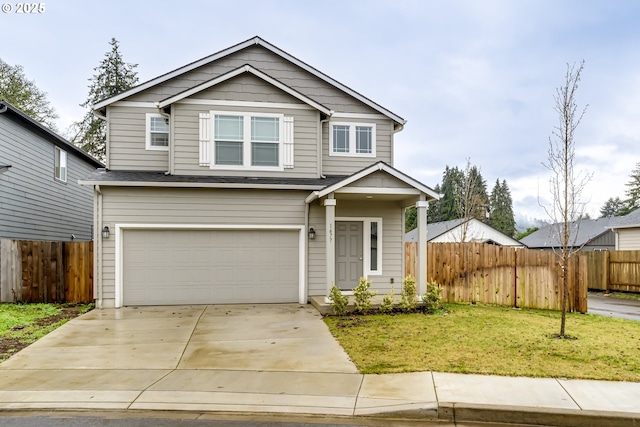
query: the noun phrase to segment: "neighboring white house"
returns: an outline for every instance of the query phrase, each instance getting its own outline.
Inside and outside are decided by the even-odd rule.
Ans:
[[[434,243],[459,242],[471,242],[493,244],[504,246],[523,247],[523,244],[475,218],[468,219],[459,219],[427,224],[427,241]],[[416,242],[418,237],[417,234],[417,228],[405,234],[405,242]]]
[[[614,232],[615,238],[615,250],[640,250],[640,208],[623,217],[621,217],[620,222],[615,225],[608,227]]]

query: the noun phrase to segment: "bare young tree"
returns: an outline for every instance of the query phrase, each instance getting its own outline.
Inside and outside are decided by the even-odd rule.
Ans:
[[[577,251],[575,243],[578,231],[576,221],[584,215],[586,203],[581,200],[582,193],[593,174],[574,170],[575,162],[575,145],[574,134],[586,111],[587,106],[579,110],[576,99],[576,95],[584,65],[583,61],[578,65],[572,65],[568,64],[563,85],[556,89],[554,109],[558,114],[558,123],[555,127],[549,140],[548,156],[547,163],[542,163],[551,173],[550,181],[551,206],[543,206],[552,224],[553,233],[557,236],[561,246],[556,251],[558,262],[562,271],[562,312],[559,338],[566,338],[565,330],[568,299],[569,295],[568,282],[568,267],[571,256]]]
[[[469,157],[462,175],[461,187],[456,201],[456,209],[458,218],[464,219],[460,229],[460,241],[465,242],[474,237],[469,235],[469,227],[471,218],[475,218],[484,221],[486,217],[488,206],[488,201],[486,193],[486,184],[482,178],[480,170],[476,167],[471,165]]]

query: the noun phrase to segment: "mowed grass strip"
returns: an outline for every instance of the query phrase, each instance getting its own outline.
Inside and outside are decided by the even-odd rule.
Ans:
[[[640,381],[640,322],[576,313],[568,313],[566,332],[577,340],[555,339],[551,336],[559,332],[560,312],[524,309],[520,310],[505,307],[457,304],[445,304],[448,315],[405,314],[344,317],[326,317],[325,322],[362,373],[369,374],[426,371],[484,374],[492,375],[591,379],[601,380]]]
[[[93,309],[93,303],[81,304],[16,304],[2,303],[0,307],[0,362],[6,359],[16,352],[37,340],[65,323],[70,319]]]

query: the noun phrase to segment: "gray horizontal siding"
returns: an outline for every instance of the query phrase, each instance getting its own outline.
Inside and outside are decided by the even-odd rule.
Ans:
[[[10,119],[5,115],[0,114],[0,163],[13,165],[10,169],[0,175],[0,237],[10,239],[68,241],[73,233],[77,240],[92,240],[93,206],[93,192],[91,187],[80,186],[76,181],[87,177],[95,168],[73,154],[71,150],[67,150],[67,183],[62,183],[54,179],[54,145],[48,141]]]
[[[158,113],[157,109],[151,108],[111,106],[106,110],[109,123],[109,145],[108,150],[109,158],[108,167],[113,170],[142,170],[165,171],[169,170],[168,151],[145,150],[146,138],[146,113]]]
[[[338,156],[330,156],[329,153],[330,148],[329,143],[329,130],[330,128],[328,123],[323,124],[322,137],[323,174],[328,175],[335,175],[350,174],[365,168],[378,161],[383,161],[393,166],[393,122],[390,120],[377,120],[347,119],[339,118],[334,121],[342,123],[376,123],[376,157]]]
[[[138,101],[155,102],[176,94],[220,75],[247,64],[252,66],[335,111],[353,113],[376,113],[376,111],[318,78],[260,46],[252,46],[207,65],[203,66],[190,72],[128,98],[129,101]]]
[[[319,113],[314,110],[288,109],[274,109],[247,107],[237,107],[184,104],[180,103],[173,106],[174,140],[174,154],[175,174],[183,175],[259,176],[263,177],[276,176],[284,176],[294,178],[309,178],[318,176],[317,153],[317,127],[319,123]],[[280,113],[294,118],[294,168],[281,171],[254,171],[212,170],[207,166],[199,166],[199,113],[206,113],[212,111]]]
[[[272,85],[254,75],[248,73],[244,73],[210,88],[197,93],[190,97],[194,99],[213,100],[226,100],[250,102],[267,102],[305,105],[301,101],[289,94],[276,88]]]
[[[115,224],[205,224],[228,225],[304,225],[305,199],[309,192],[279,191],[188,189],[138,188],[117,188],[103,187],[103,225],[108,225],[114,230]],[[103,240],[103,273],[104,299],[109,300],[115,299],[115,238]]]
[[[353,183],[348,186],[351,187],[365,187],[388,188],[413,188],[402,181],[392,176],[385,172],[378,171]]]
[[[383,226],[382,234],[383,244],[382,274],[368,277],[372,284],[371,288],[381,294],[390,293],[392,285],[397,294],[401,288],[404,271],[402,222],[402,209],[390,203],[345,201],[338,199],[336,206],[336,217],[377,217],[382,218]],[[311,205],[309,223],[316,231],[316,238],[309,241],[309,295],[325,295],[326,289],[325,240],[326,236],[325,217],[325,208],[317,200]],[[395,284],[389,284],[392,277]]]

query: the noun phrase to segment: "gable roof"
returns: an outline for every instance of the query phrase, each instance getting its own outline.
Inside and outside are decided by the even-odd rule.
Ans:
[[[316,109],[329,116],[334,113],[330,109],[268,75],[248,64],[244,65],[205,82],[160,101],[157,107],[163,108],[192,95],[217,85],[241,74],[248,73],[253,75],[261,79]]]
[[[432,189],[382,161],[380,161],[370,166],[363,169],[349,176],[334,184],[327,186],[321,190],[315,191],[305,199],[307,204],[319,198],[321,198],[378,171],[383,171],[410,186],[430,196],[431,201],[439,199],[439,194]]]
[[[571,224],[572,234],[576,232],[575,237],[573,235],[570,244],[571,247],[580,247],[585,245],[597,238],[610,231],[609,226],[619,222],[619,217],[604,217],[596,219],[584,219],[575,221]],[[525,237],[520,242],[531,248],[550,248],[562,246],[559,236],[555,234],[554,224],[545,226]]]
[[[496,235],[502,243],[489,237],[483,240],[482,243],[486,243],[490,242],[501,245],[518,246],[524,246],[520,242],[494,228],[489,225],[482,222],[475,218],[457,219],[432,223],[427,223],[427,241],[431,241],[441,236],[446,233],[454,230],[460,227],[465,223],[470,221],[487,230],[497,233]],[[417,241],[417,229],[413,229],[405,234],[405,242]],[[478,239],[472,239],[472,241],[478,241]]]
[[[346,93],[359,101],[391,119],[402,126],[406,123],[406,120],[345,85],[341,83],[275,46],[257,36],[250,39],[171,71],[97,103],[93,106],[94,110],[99,110],[113,103],[121,100],[152,87],[224,57],[254,45],[258,45],[266,49],[301,68],[329,84]]]
[[[640,227],[640,208],[639,208],[622,217],[612,217],[616,219],[614,223],[606,228],[613,229],[613,230],[627,228],[635,228]]]
[[[4,100],[0,100],[0,114],[9,114],[24,126],[33,132],[39,135],[53,144],[66,151],[73,154],[82,160],[97,168],[104,167],[104,165],[96,159],[73,144],[57,134],[47,127],[38,122],[26,114],[16,107]]]

